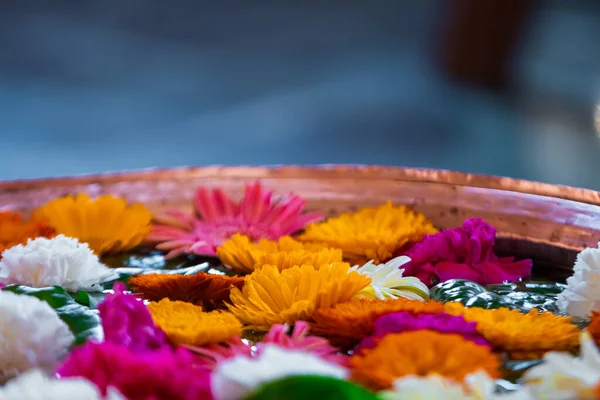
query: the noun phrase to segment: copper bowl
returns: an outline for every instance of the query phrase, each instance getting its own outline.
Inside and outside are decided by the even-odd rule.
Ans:
[[[282,194],[293,190],[307,199],[309,209],[324,211],[328,216],[355,210],[361,207],[380,204],[390,200],[398,204],[405,204],[426,215],[440,228],[456,227],[469,217],[482,217],[498,229],[497,251],[501,254],[510,254],[522,258],[531,258],[535,260],[534,274],[558,281],[568,278],[577,253],[585,247],[595,246],[600,239],[600,193],[589,190],[507,178],[437,170],[374,166],[323,166],[233,167],[210,166],[149,170],[98,175],[8,182],[0,183],[0,205],[27,212],[56,197],[83,192],[93,195],[110,194],[121,196],[132,202],[142,202],[154,212],[160,212],[167,208],[190,210],[190,199],[198,186],[214,187],[221,186],[233,196],[241,196],[244,181],[260,180],[267,186]]]

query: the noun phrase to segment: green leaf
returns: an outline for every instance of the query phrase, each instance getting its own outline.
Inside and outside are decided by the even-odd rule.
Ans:
[[[73,299],[78,303],[82,305],[87,307],[91,307],[92,301],[88,292],[81,290],[76,293],[72,294]]]
[[[333,400],[377,400],[378,398],[375,394],[349,382],[328,377],[314,376],[296,376],[286,378],[268,383],[262,386],[252,394],[246,397],[246,400],[318,400],[322,399]]]
[[[40,288],[35,288],[19,285],[11,285],[1,289],[18,294],[33,296],[48,303],[57,313],[59,316],[69,327],[76,339],[76,344],[80,344],[89,339],[100,339],[103,335],[98,312],[77,302],[69,293],[59,286]]]

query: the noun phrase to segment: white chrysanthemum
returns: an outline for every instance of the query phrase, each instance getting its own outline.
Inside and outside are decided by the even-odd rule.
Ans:
[[[287,350],[273,344],[266,344],[259,357],[251,358],[240,356],[224,361],[218,365],[211,376],[211,389],[215,400],[235,400],[243,398],[261,385],[273,380],[291,376],[308,375],[315,375],[332,377],[340,379],[346,379],[348,373],[346,369],[338,365],[330,363],[310,353],[302,351]]]
[[[482,372],[467,376],[463,384],[435,375],[431,375],[424,377],[410,376],[396,380],[393,386],[393,390],[381,393],[380,397],[384,400],[532,400],[530,393],[525,389],[514,392],[498,394],[495,389],[495,382],[486,374]]]
[[[600,310],[600,249],[596,248],[587,248],[578,254],[576,262],[573,269],[575,273],[567,279],[567,288],[559,295],[556,303],[560,310],[571,316],[576,316],[582,318],[588,318],[593,310]]]
[[[530,387],[537,398],[542,398],[551,400],[595,398],[595,387],[600,381],[600,353],[589,333],[583,331],[581,338],[580,357],[575,357],[568,353],[562,352],[552,352],[546,353],[543,359],[543,363],[528,370],[525,374],[523,380]]]
[[[7,284],[20,284],[33,287],[44,287],[58,285],[70,291],[86,290],[90,291],[102,289],[99,283],[115,278],[117,274],[100,262],[98,257],[91,251],[86,243],[81,243],[76,239],[59,235],[52,239],[40,238],[29,240],[26,245],[17,245],[3,252],[0,264],[0,282]]]
[[[364,275],[372,279],[372,283],[356,295],[361,298],[395,299],[401,297],[413,300],[424,300],[429,299],[429,289],[418,278],[412,277],[403,277],[404,269],[400,269],[401,266],[410,261],[410,258],[406,256],[401,256],[393,259],[384,264],[375,265],[373,259],[362,266],[353,266],[349,271],[354,271]]]
[[[3,388],[0,388],[0,399],[3,400],[126,400],[116,389],[109,388],[107,395],[103,396],[98,388],[91,382],[83,378],[71,378],[58,380],[50,378],[39,370],[33,370],[7,383]]]
[[[66,353],[73,342],[74,338],[68,327],[47,303],[31,296],[15,294],[11,292],[0,291],[0,381],[36,367],[46,370],[51,370]]]

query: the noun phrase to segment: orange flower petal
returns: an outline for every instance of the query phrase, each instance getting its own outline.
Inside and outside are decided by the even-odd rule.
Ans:
[[[133,290],[143,298],[152,301],[159,301],[165,298],[174,301],[181,301],[190,303],[201,306],[207,311],[218,309],[225,308],[225,302],[229,301],[231,288],[235,287],[241,289],[245,279],[236,276],[232,277],[221,275],[202,273],[192,275],[166,274],[147,274],[134,276],[130,278],[129,283]]]
[[[33,218],[29,221],[25,222],[19,213],[8,211],[0,211],[0,255],[5,250],[19,244],[25,244],[28,239],[33,239],[39,237],[51,238],[55,236],[55,230],[44,220],[40,218]]]
[[[351,357],[352,378],[358,382],[375,390],[383,389],[391,387],[394,380],[408,375],[425,376],[432,374],[437,374],[450,379],[461,381],[469,374],[482,370],[486,372],[491,378],[500,378],[500,360],[485,346],[478,345],[455,334],[446,334],[425,330],[416,331],[387,335],[380,340],[374,349]]]

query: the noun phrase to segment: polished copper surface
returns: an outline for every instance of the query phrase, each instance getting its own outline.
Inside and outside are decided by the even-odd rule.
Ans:
[[[423,213],[441,228],[459,226],[466,218],[483,217],[499,230],[499,251],[533,258],[541,265],[550,265],[554,270],[568,272],[578,251],[588,246],[595,246],[600,239],[600,194],[595,191],[508,178],[437,170],[392,167],[339,165],[327,166],[223,167],[219,166],[174,168],[112,173],[100,175],[6,182],[0,183],[0,207],[6,206],[28,212],[54,197],[86,191],[89,195],[110,194],[119,195],[133,202],[143,202],[154,212],[160,212],[167,208],[190,210],[190,199],[198,186],[222,187],[233,196],[241,196],[244,181],[260,180],[278,193],[293,191],[305,197],[311,210],[320,210],[332,215],[391,200],[398,204],[406,204]]]

